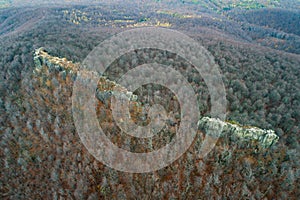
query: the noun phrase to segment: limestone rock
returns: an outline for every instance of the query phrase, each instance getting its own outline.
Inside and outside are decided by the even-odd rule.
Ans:
[[[229,138],[236,143],[240,144],[247,143],[248,145],[252,145],[253,148],[257,146],[254,145],[259,145],[259,147],[266,148],[268,148],[274,144],[279,140],[279,138],[275,133],[273,130],[266,130],[255,127],[251,127],[243,126],[227,122],[224,122],[218,119],[206,117],[203,117],[203,118],[199,120],[198,125],[199,129],[202,130],[207,133],[211,133],[213,131],[211,130],[218,131],[219,129],[219,136],[221,137],[225,137]]]

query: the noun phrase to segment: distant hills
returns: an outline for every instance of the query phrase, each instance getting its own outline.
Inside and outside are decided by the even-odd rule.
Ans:
[[[242,0],[238,1],[234,0],[225,0],[227,1],[219,0],[136,0],[131,2],[139,4],[160,4],[183,5],[181,4],[190,5],[198,5],[203,7],[212,9],[216,11],[226,11],[231,10],[237,8],[249,10],[251,9],[270,8],[279,8],[296,9],[300,9],[300,1],[298,0]],[[0,8],[15,6],[34,5],[44,5],[48,4],[52,5],[63,4],[87,4],[104,3],[108,3],[125,2],[118,0],[111,0],[107,1],[103,0],[66,0],[62,1],[56,0],[0,0]]]
[[[159,1],[136,1],[120,2],[117,4],[109,3],[102,1],[92,1],[85,3],[87,1],[66,1],[55,4],[55,1],[33,1],[35,5],[44,4],[43,8],[33,7],[21,8],[9,8],[9,6],[29,5],[33,3],[29,1],[2,1],[2,7],[7,5],[7,8],[2,10],[0,18],[0,37],[1,37],[27,30],[39,21],[43,19],[47,16],[48,19],[52,18],[64,23],[71,23],[83,27],[108,27],[133,28],[147,26],[157,26],[182,30],[190,30],[194,29],[197,32],[199,28],[208,28],[218,32],[225,37],[229,37],[235,40],[246,41],[275,49],[292,53],[300,54],[300,13],[299,9],[300,1],[281,1],[241,1],[234,3],[236,1],[228,1],[206,0],[202,1],[192,0],[184,1],[180,0],[176,1],[163,0]],[[92,3],[98,3],[97,6],[88,6]],[[61,7],[65,8],[60,11],[54,9]],[[47,2],[51,5],[46,7]]]

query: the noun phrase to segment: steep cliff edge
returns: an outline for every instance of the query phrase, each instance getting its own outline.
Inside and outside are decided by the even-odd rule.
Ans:
[[[240,125],[227,122],[224,122],[218,119],[209,118],[207,117],[203,117],[203,118],[199,120],[198,125],[199,129],[204,131],[205,132],[211,129],[216,129],[220,127],[222,127],[222,131],[220,135],[220,137],[226,138],[231,141],[238,145],[251,147],[256,148],[260,147],[263,148],[269,148],[279,140],[279,138],[275,133],[273,130],[266,130],[255,127],[243,126]]]
[[[205,118],[199,119],[198,126],[200,130],[206,132],[210,129],[216,129],[222,127],[222,130],[220,136],[230,139],[233,142],[242,146],[246,145],[245,144],[254,148],[258,145],[258,146],[263,148],[267,148],[271,146],[277,142],[279,138],[273,130],[264,130],[257,127],[252,127],[242,126],[235,124],[227,122],[223,122],[217,119],[207,118],[209,117],[203,117]],[[34,72],[38,76],[46,71],[41,71],[44,66],[47,71],[56,70],[60,72],[63,77],[65,77],[69,74],[75,79],[77,72],[79,68],[79,64],[75,64],[65,59],[50,56],[43,48],[35,50],[34,59],[36,67]],[[98,85],[98,89],[96,91],[96,96],[100,102],[104,103],[105,107],[109,107],[110,99],[112,95],[114,89],[118,88],[117,90],[122,92],[128,99],[132,103],[134,102],[136,107],[139,111],[143,110],[137,102],[138,97],[134,95],[125,88],[110,80],[104,77],[100,77]],[[48,80],[44,81],[47,85]]]
[[[277,143],[278,137],[273,131],[263,130],[252,127],[244,127],[205,117],[198,121],[199,130],[194,142],[185,154],[169,166],[155,172],[142,174],[133,174],[120,172],[106,166],[94,159],[83,145],[76,131],[72,117],[72,88],[77,76],[79,65],[62,58],[53,57],[40,48],[34,54],[35,67],[29,91],[27,97],[28,104],[26,108],[27,122],[22,131],[28,135],[29,147],[24,147],[19,153],[7,151],[7,155],[13,154],[18,162],[14,164],[7,160],[7,166],[2,170],[6,177],[6,183],[5,192],[14,198],[94,199],[192,199],[196,196],[205,199],[217,198],[274,199],[280,190],[284,192],[280,196],[296,193],[297,189],[293,183],[293,179],[289,178],[291,173],[296,173],[294,168],[288,164],[290,158],[285,149]],[[119,130],[112,118],[109,101],[109,90],[105,86],[116,84],[103,77],[99,82],[98,89],[95,93],[98,99],[97,106],[97,115],[101,126],[110,140],[119,147],[134,152],[149,152],[166,145],[174,136],[176,124],[180,123],[176,117],[169,122],[160,134],[151,140],[140,140],[127,136]],[[223,125],[223,131],[214,149],[204,158],[199,158],[199,152],[207,130],[214,129]],[[124,91],[133,102],[131,112],[137,121],[143,118],[143,109],[132,94],[124,89]],[[14,169],[16,166],[21,168],[22,174],[15,175],[10,169]],[[36,188],[31,191],[27,188]]]

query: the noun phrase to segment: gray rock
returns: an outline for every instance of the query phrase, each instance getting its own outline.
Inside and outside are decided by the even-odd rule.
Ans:
[[[223,137],[228,137],[232,141],[236,143],[242,144],[245,143],[249,144],[251,147],[251,144],[257,144],[261,147],[264,148],[268,148],[274,144],[279,140],[279,138],[275,133],[273,130],[266,130],[255,127],[251,127],[241,126],[227,122],[224,122],[218,119],[211,118],[207,117],[203,117],[202,119],[198,121],[198,128],[203,131],[207,134]]]

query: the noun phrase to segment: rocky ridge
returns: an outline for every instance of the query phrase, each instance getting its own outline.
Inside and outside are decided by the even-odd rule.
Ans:
[[[213,198],[227,198],[238,199],[242,197],[258,199],[281,197],[294,193],[297,189],[288,178],[290,173],[295,172],[285,164],[289,159],[283,148],[277,148],[276,142],[278,138],[273,132],[251,127],[243,127],[219,120],[204,117],[198,122],[199,130],[193,143],[185,154],[169,166],[155,172],[142,174],[133,174],[120,172],[110,168],[97,161],[83,146],[77,134],[72,118],[72,86],[76,77],[79,66],[65,59],[53,57],[40,48],[34,55],[35,68],[27,99],[27,126],[23,130],[28,136],[28,140],[31,145],[29,149],[23,148],[18,159],[23,171],[22,175],[11,175],[10,168],[14,169],[13,164],[8,162],[8,168],[4,169],[3,173],[8,174],[10,178],[6,180],[7,186],[4,192],[13,198],[97,199],[192,199],[196,196],[204,199]],[[119,147],[130,151],[140,152],[146,152],[166,144],[173,136],[177,121],[170,123],[155,139],[138,141],[125,135],[116,128],[109,107],[105,102],[109,97],[110,89],[102,86],[116,85],[105,77],[100,79],[98,89],[98,100],[97,111],[100,124],[107,133],[107,137]],[[223,131],[214,149],[205,158],[199,158],[199,151],[208,130],[215,129],[223,125]],[[136,121],[139,119],[140,110],[139,103],[132,111],[137,113]],[[123,90],[131,102],[136,102],[130,92]],[[283,186],[290,183],[289,191],[283,191]],[[31,191],[27,189],[29,184],[36,189]],[[287,173],[277,173],[284,169]],[[20,181],[28,184],[17,184]]]
[[[257,127],[251,127],[243,126],[227,122],[224,122],[218,119],[204,117],[201,119],[199,119],[198,126],[200,130],[206,132],[210,129],[215,129],[222,128],[220,136],[225,137],[231,138],[233,142],[244,144],[242,143],[247,143],[249,145],[256,143],[261,147],[266,148],[270,147],[277,142],[279,138],[273,130],[264,130]],[[43,66],[47,66],[49,70],[54,69],[61,72],[65,76],[70,73],[74,78],[79,69],[80,64],[75,64],[70,61],[68,61],[64,58],[52,57],[42,48],[36,50],[34,56],[35,66],[35,73],[39,73]],[[142,109],[138,101],[138,97],[120,85],[112,81],[105,77],[101,77],[99,80],[98,87],[96,91],[96,97],[103,103],[108,107],[108,103],[113,95],[119,94],[124,94],[124,98],[128,98],[132,105],[134,103],[139,111]]]
[[[241,125],[220,121],[222,120],[207,117],[203,117],[203,118],[199,120],[198,125],[199,129],[205,131],[212,129],[222,128],[222,133],[221,131],[220,137],[226,137],[230,139],[232,141],[241,145],[246,144],[254,148],[257,147],[252,145],[257,143],[259,147],[265,148],[269,148],[279,140],[279,138],[275,133],[273,130],[267,130],[261,129],[257,127],[241,126]]]

